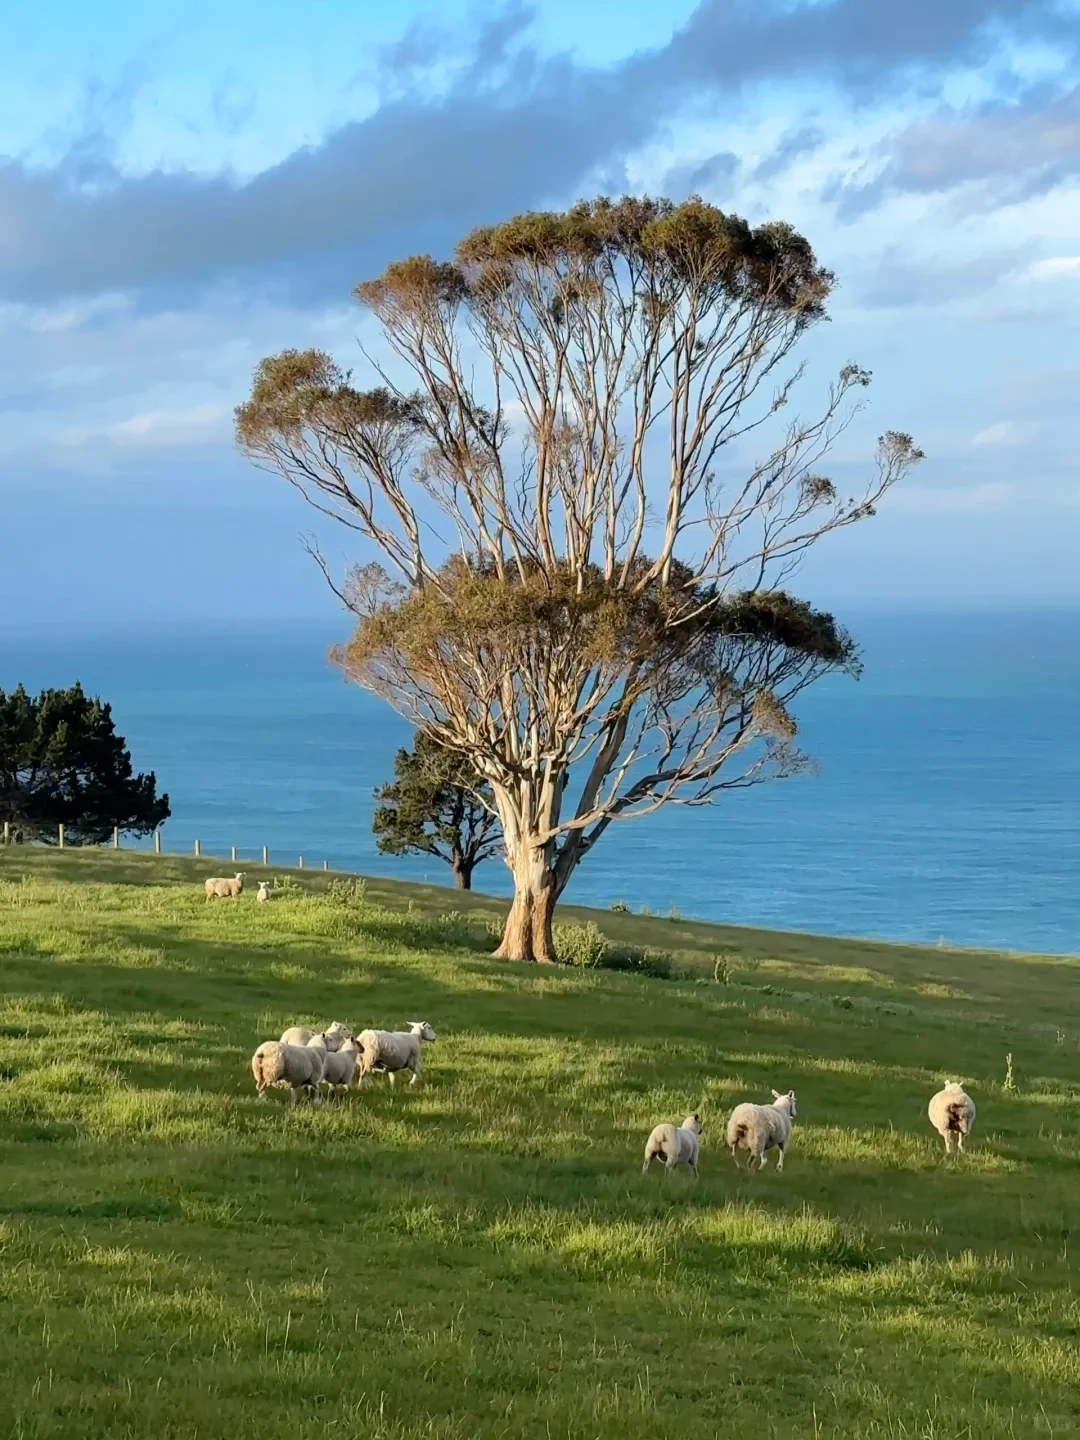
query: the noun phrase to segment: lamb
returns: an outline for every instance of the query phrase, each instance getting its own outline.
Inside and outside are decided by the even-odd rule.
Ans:
[[[727,1130],[727,1140],[733,1158],[738,1166],[737,1152],[741,1147],[749,1152],[747,1170],[752,1169],[756,1158],[758,1171],[766,1166],[766,1152],[773,1147],[779,1151],[776,1170],[782,1172],[786,1145],[790,1142],[796,1110],[795,1092],[790,1090],[785,1096],[773,1089],[773,1104],[762,1106],[750,1102],[737,1105],[729,1120]]]
[[[220,898],[236,898],[242,893],[244,884],[244,872],[238,872],[233,879],[215,878],[207,878],[205,882],[205,896],[206,902]]]
[[[958,1082],[950,1082],[930,1099],[927,1118],[943,1139],[946,1154],[952,1154],[952,1142],[955,1135],[959,1152],[964,1154],[964,1139],[972,1130],[976,1116],[975,1104]]]
[[[266,1090],[272,1086],[290,1089],[290,1104],[295,1106],[298,1090],[306,1091],[314,1104],[322,1103],[319,1092],[327,1058],[327,1052],[321,1035],[312,1037],[310,1044],[304,1046],[268,1041],[259,1046],[252,1059],[251,1066],[257,1089],[257,1098],[262,1102],[266,1097]]]
[[[410,1022],[410,1030],[406,1032],[363,1031],[358,1038],[358,1045],[361,1053],[358,1084],[373,1072],[386,1072],[389,1076],[391,1087],[395,1084],[396,1072],[407,1068],[413,1073],[409,1085],[416,1084],[420,1071],[421,1043],[435,1041],[436,1034],[428,1022]]]
[[[697,1179],[699,1156],[699,1137],[703,1132],[703,1126],[699,1115],[695,1113],[686,1117],[679,1128],[667,1122],[658,1124],[651,1133],[646,1145],[642,1174],[647,1174],[654,1159],[663,1163],[669,1173],[680,1163],[688,1165]]]
[[[338,1050],[327,1054],[322,1083],[326,1086],[328,1096],[332,1096],[335,1092],[346,1091],[354,1084],[358,1063],[360,1059],[360,1048],[357,1040],[350,1036],[342,1044]]]
[[[258,903],[268,903],[270,899],[270,894],[267,882],[264,881],[259,883],[256,899]]]
[[[337,1052],[345,1041],[352,1038],[349,1030],[341,1021],[334,1021],[321,1034],[326,1050],[331,1053]],[[296,1026],[288,1029],[281,1035],[279,1043],[306,1047],[321,1032],[316,1032],[306,1027]]]

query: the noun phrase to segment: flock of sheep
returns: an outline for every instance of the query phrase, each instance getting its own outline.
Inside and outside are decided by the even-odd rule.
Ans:
[[[367,1029],[354,1037],[345,1025],[335,1020],[324,1032],[315,1032],[305,1027],[290,1027],[278,1040],[261,1043],[252,1058],[251,1067],[259,1100],[265,1100],[269,1087],[288,1088],[293,1106],[301,1090],[319,1104],[324,1086],[328,1096],[343,1093],[372,1073],[387,1073],[392,1086],[399,1071],[410,1070],[412,1085],[420,1077],[422,1044],[436,1040],[434,1029],[425,1021],[412,1022],[408,1031],[392,1032]]]
[[[266,1041],[256,1051],[250,1063],[260,1101],[271,1087],[289,1088],[292,1105],[302,1090],[317,1104],[324,1086],[327,1096],[343,1093],[373,1072],[387,1073],[393,1086],[398,1071],[411,1070],[411,1085],[419,1078],[421,1045],[437,1038],[427,1021],[411,1022],[409,1031],[391,1032],[368,1029],[355,1038],[343,1023],[335,1021],[323,1032],[314,1032],[305,1027],[291,1027],[276,1041]],[[727,1144],[737,1165],[740,1150],[747,1151],[747,1170],[765,1168],[768,1150],[778,1150],[776,1169],[781,1173],[797,1110],[794,1090],[784,1094],[773,1090],[773,1104],[742,1103],[734,1109],[727,1124]],[[697,1177],[703,1124],[698,1113],[686,1117],[680,1127],[667,1122],[655,1126],[647,1141],[642,1174],[657,1160],[669,1171],[686,1164]],[[954,1141],[960,1154],[975,1122],[976,1107],[959,1083],[951,1082],[933,1096],[927,1109],[930,1123],[943,1139],[946,1154],[952,1154]],[[245,876],[240,871],[232,878],[208,878],[205,882],[206,901],[240,896]],[[269,900],[268,886],[262,881],[256,898],[261,903]]]
[[[287,1088],[294,1106],[301,1090],[319,1104],[323,1087],[328,1097],[347,1091],[373,1073],[387,1073],[392,1087],[399,1071],[411,1071],[410,1086],[420,1077],[422,1045],[436,1040],[435,1032],[427,1021],[412,1022],[408,1031],[392,1032],[367,1029],[354,1037],[345,1025],[336,1020],[321,1033],[305,1027],[290,1027],[277,1040],[261,1043],[250,1061],[259,1100],[265,1100],[269,1087]],[[768,1151],[778,1150],[776,1169],[781,1173],[797,1110],[794,1090],[782,1094],[774,1090],[772,1104],[740,1103],[727,1121],[727,1143],[737,1166],[741,1149],[747,1152],[746,1170],[765,1169]],[[647,1173],[655,1160],[670,1171],[684,1164],[698,1177],[700,1140],[704,1128],[699,1113],[687,1116],[679,1127],[667,1122],[655,1126],[646,1143],[642,1173]],[[929,1122],[942,1137],[947,1155],[952,1153],[954,1141],[960,1153],[975,1123],[975,1102],[953,1081],[933,1096],[928,1107]]]

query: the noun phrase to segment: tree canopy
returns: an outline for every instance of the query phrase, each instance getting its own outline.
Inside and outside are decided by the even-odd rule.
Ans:
[[[801,767],[792,701],[829,670],[858,671],[856,644],[835,620],[786,588],[807,548],[872,514],[879,499],[922,456],[908,434],[885,432],[864,482],[842,490],[820,467],[871,380],[856,364],[841,368],[812,417],[785,418],[805,369],[794,353],[808,331],[823,320],[834,280],[804,237],[782,222],[753,226],[694,197],[683,203],[632,197],[584,202],[563,213],[522,215],[466,235],[450,262],[414,255],[357,287],[356,297],[380,324],[387,359],[371,360],[373,386],[363,390],[324,352],[288,350],[258,365],[250,399],[236,411],[238,444],[380,552],[341,584],[324,572],[358,618],[354,638],[336,653],[347,675],[386,699],[437,742],[465,756],[492,789],[516,891],[500,955],[551,960],[551,911],[575,868],[612,822],[672,803],[694,803]]]
[[[434,856],[451,867],[457,888],[470,889],[475,866],[502,852],[502,834],[490,787],[476,772],[466,757],[447,749],[419,731],[412,750],[399,749],[394,760],[394,781],[378,788],[374,794],[379,804],[372,821],[379,851],[396,855],[419,853]]]
[[[73,845],[102,843],[115,830],[146,835],[170,816],[168,795],[157,795],[155,773],[135,774],[124,738],[116,733],[109,705],[86,695],[78,683],[66,690],[48,689],[33,697],[20,685],[8,694],[0,690],[0,822],[9,821],[12,832],[25,838],[55,843],[60,823],[65,826],[65,842]]]

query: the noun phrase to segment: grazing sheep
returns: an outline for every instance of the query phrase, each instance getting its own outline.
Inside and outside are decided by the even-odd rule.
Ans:
[[[206,902],[220,898],[236,898],[242,893],[244,884],[244,872],[238,872],[233,879],[215,878],[207,878],[205,882],[205,896]]]
[[[264,881],[259,883],[256,899],[258,903],[268,903],[270,899],[270,894],[267,882]]]
[[[345,1040],[352,1038],[349,1030],[342,1022],[334,1021],[322,1032],[316,1032],[306,1027],[298,1026],[287,1029],[280,1037],[280,1043],[299,1046],[308,1046],[314,1037],[320,1034],[328,1052],[333,1053],[339,1050]]]
[[[425,1022],[410,1022],[410,1030],[406,1032],[363,1031],[358,1038],[358,1045],[361,1053],[358,1084],[373,1072],[387,1073],[393,1087],[398,1070],[409,1069],[412,1073],[410,1085],[415,1084],[420,1072],[421,1043],[435,1041],[436,1035],[430,1024]]]
[[[251,1066],[257,1089],[257,1098],[261,1101],[266,1099],[266,1090],[272,1086],[290,1089],[290,1104],[295,1106],[298,1089],[306,1091],[314,1104],[322,1103],[317,1089],[322,1081],[327,1055],[321,1036],[315,1036],[310,1044],[305,1046],[286,1044],[279,1041],[268,1041],[259,1046],[252,1059]]]
[[[360,1048],[356,1039],[348,1037],[338,1050],[327,1054],[322,1083],[326,1086],[328,1097],[337,1092],[347,1091],[355,1082],[358,1063],[360,1058]]]
[[[687,1164],[698,1178],[699,1137],[703,1132],[703,1126],[699,1115],[695,1113],[686,1117],[679,1128],[669,1123],[661,1123],[652,1130],[646,1145],[642,1174],[647,1174],[653,1159],[658,1160],[664,1164],[669,1173],[679,1164]]]
[[[959,1152],[964,1153],[964,1139],[972,1130],[976,1116],[975,1104],[958,1082],[951,1082],[929,1100],[928,1115],[931,1124],[943,1138],[946,1154],[952,1154],[952,1141],[955,1136]]]
[[[742,1148],[749,1151],[747,1169],[752,1169],[756,1158],[758,1171],[766,1166],[766,1152],[773,1147],[779,1151],[776,1169],[782,1172],[786,1145],[790,1142],[796,1110],[795,1092],[790,1090],[785,1096],[773,1089],[773,1104],[762,1106],[750,1102],[737,1105],[729,1120],[727,1130],[727,1140],[733,1158],[738,1166],[737,1151]]]

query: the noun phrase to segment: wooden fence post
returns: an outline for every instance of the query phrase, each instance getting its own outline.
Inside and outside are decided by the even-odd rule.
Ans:
[[[197,858],[201,857],[201,847],[199,838],[194,840],[194,856]]]
[[[65,846],[65,826],[61,823],[58,827],[58,848],[63,849]]]
[[[262,848],[262,865],[267,868],[268,865],[268,848],[264,845]]]
[[[323,864],[323,870],[328,872],[328,861],[324,859]]]
[[[236,861],[236,847],[232,845],[231,850],[231,861],[234,862]]]
[[[298,868],[304,868],[304,863],[303,857],[301,854],[298,858]]]
[[[120,847],[119,828],[114,826],[113,837],[113,849],[119,849]]]
[[[161,851],[161,841],[160,830],[155,829],[154,834],[154,853],[160,855]]]
[[[5,819],[3,827],[3,844],[6,846],[10,844],[10,822]]]

